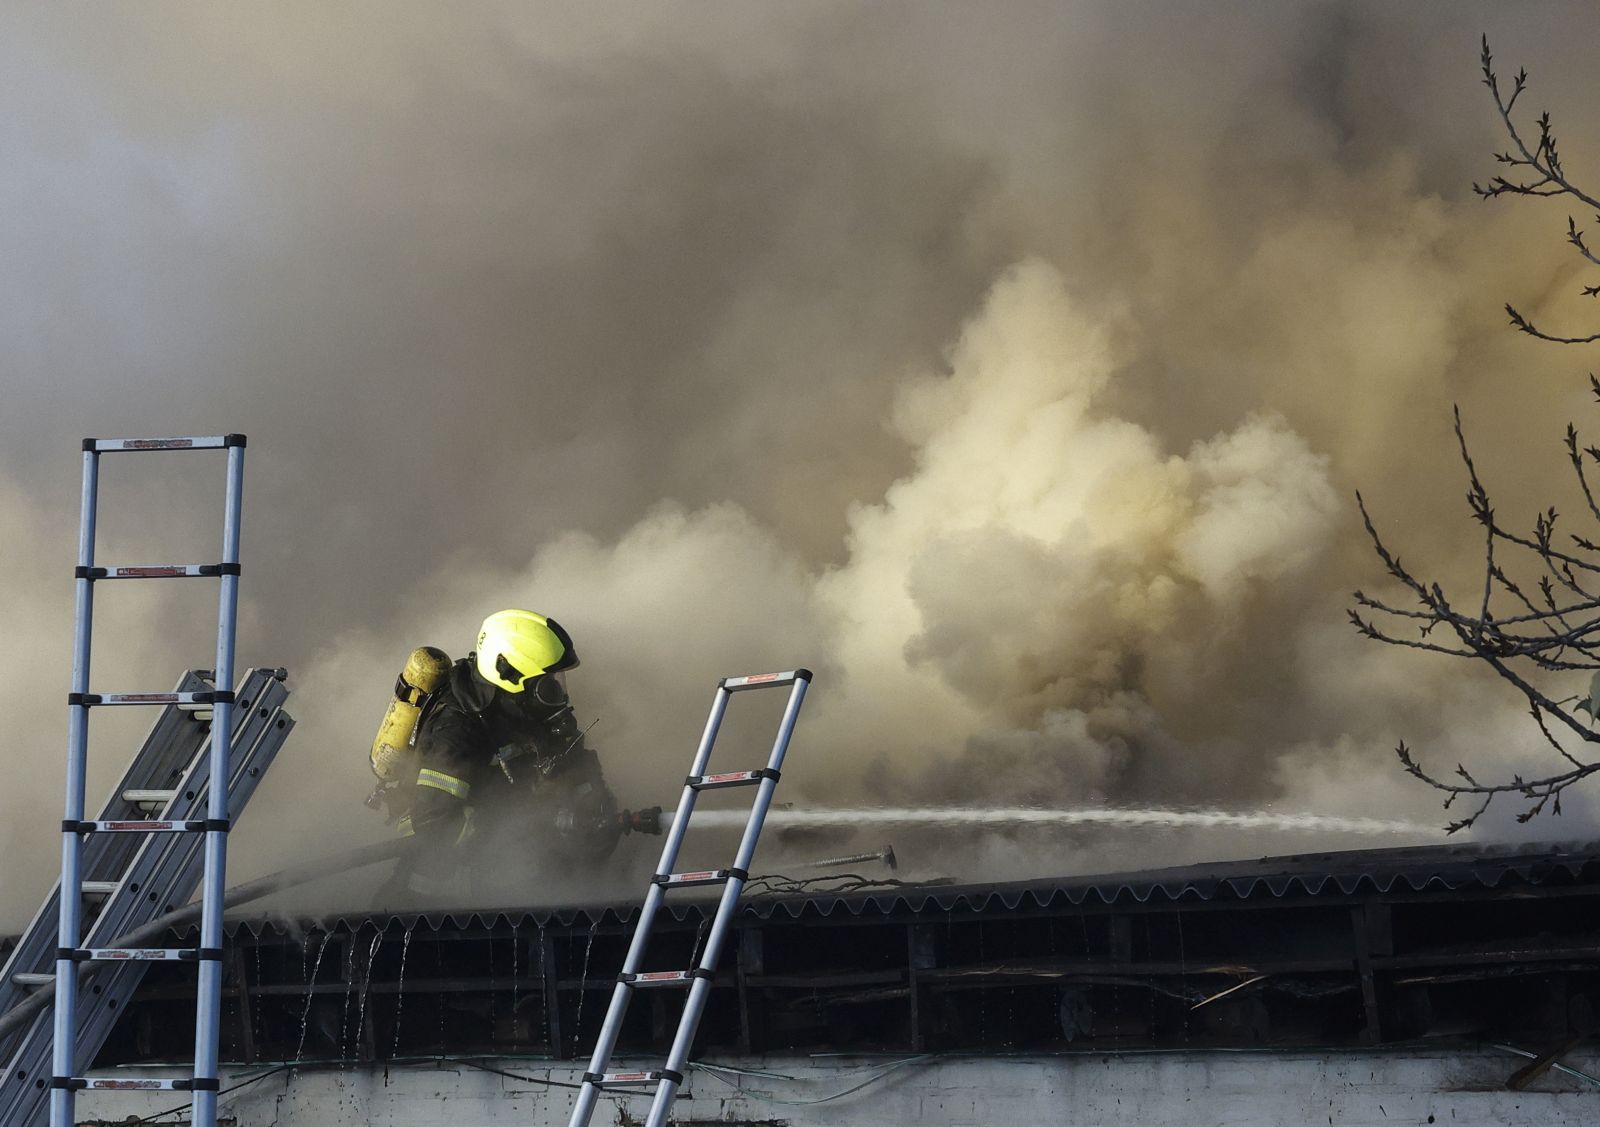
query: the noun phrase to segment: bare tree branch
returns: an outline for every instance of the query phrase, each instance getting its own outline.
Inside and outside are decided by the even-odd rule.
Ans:
[[[1540,777],[1481,782],[1460,764],[1453,777],[1439,777],[1421,766],[1403,741],[1395,750],[1407,772],[1444,794],[1447,810],[1462,798],[1469,809],[1445,827],[1451,834],[1474,825],[1499,795],[1515,795],[1524,805],[1517,817],[1524,822],[1544,812],[1559,813],[1564,789],[1600,771],[1600,758],[1590,763],[1570,749],[1600,742],[1592,709],[1594,692],[1557,701],[1543,687],[1549,676],[1588,671],[1600,687],[1600,600],[1587,592],[1578,578],[1600,572],[1600,556],[1579,536],[1575,552],[1555,547],[1560,516],[1552,506],[1536,514],[1531,535],[1512,533],[1502,525],[1471,450],[1459,407],[1452,413],[1458,451],[1467,479],[1466,499],[1469,515],[1483,530],[1483,579],[1474,589],[1471,612],[1458,611],[1441,583],[1424,579],[1402,562],[1380,534],[1363,495],[1356,498],[1367,536],[1389,575],[1415,602],[1404,607],[1356,590],[1348,618],[1362,635],[1382,643],[1483,662],[1525,699],[1534,723],[1561,766]],[[1582,446],[1576,426],[1568,424],[1562,445],[1586,501],[1587,515],[1600,524],[1600,510],[1588,482],[1586,459],[1600,464],[1600,449]],[[1506,568],[1537,571],[1537,601]],[[1591,388],[1600,402],[1600,380],[1591,378]],[[1558,588],[1570,596],[1558,600]]]
[[[1483,184],[1473,183],[1473,191],[1483,199],[1493,199],[1506,194],[1543,197],[1568,196],[1600,212],[1600,200],[1574,184],[1567,176],[1560,153],[1559,145],[1548,110],[1535,119],[1539,135],[1531,148],[1518,127],[1511,111],[1527,86],[1527,71],[1521,68],[1515,76],[1510,97],[1503,96],[1486,34],[1482,40],[1481,67],[1484,83],[1490,91],[1513,149],[1495,154],[1495,161],[1514,170],[1511,176],[1496,175]],[[1505,307],[1513,328],[1539,339],[1560,344],[1584,344],[1600,341],[1600,332],[1584,336],[1566,336],[1544,332],[1509,303]],[[1566,240],[1586,262],[1600,267],[1600,259],[1589,249],[1583,231],[1569,214]],[[1600,285],[1582,287],[1583,296],[1600,296]]]

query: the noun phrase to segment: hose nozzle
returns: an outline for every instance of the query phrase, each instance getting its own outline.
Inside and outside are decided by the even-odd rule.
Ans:
[[[659,805],[634,811],[623,810],[618,816],[624,834],[637,833],[657,836],[663,832],[662,819],[662,809]]]

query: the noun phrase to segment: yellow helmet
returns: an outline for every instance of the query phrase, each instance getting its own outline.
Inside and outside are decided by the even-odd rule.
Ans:
[[[538,613],[519,609],[508,609],[493,614],[484,620],[479,634],[475,657],[477,671],[485,680],[510,693],[521,693],[531,679],[543,674],[562,671],[577,666],[579,662],[571,637],[556,621]]]

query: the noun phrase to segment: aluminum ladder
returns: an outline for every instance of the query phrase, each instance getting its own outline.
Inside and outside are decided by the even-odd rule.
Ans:
[[[189,901],[201,878],[201,836],[191,833],[95,833],[84,840],[81,863],[89,948],[126,947],[125,937]],[[44,1120],[47,1102],[54,1029],[41,993],[53,990],[60,886],[45,900],[0,973],[0,1117],[0,1127],[35,1127]],[[204,815],[208,801],[210,706],[169,704],[161,711],[140,751],[101,809],[98,821],[129,821],[156,817],[163,821],[188,821]],[[229,817],[236,820],[295,724],[283,707],[288,696],[283,669],[248,669],[237,685],[230,756]],[[148,963],[142,959],[80,967],[77,1060],[92,1063],[140,982]],[[178,681],[176,694],[210,690],[209,671],[192,671]]]
[[[78,962],[181,959],[198,962],[194,1063],[189,1078],[143,1081],[140,1086],[194,1091],[192,1121],[195,1127],[214,1127],[218,1086],[218,1041],[221,993],[222,913],[228,828],[229,747],[235,698],[234,673],[244,435],[145,439],[86,439],[83,443],[82,502],[76,589],[76,623],[69,711],[65,812],[63,824],[50,1112],[51,1127],[74,1127],[75,1091],[128,1083],[82,1078],[76,1069]],[[100,567],[94,561],[100,458],[108,453],[213,450],[226,451],[227,477],[221,559],[219,563]],[[214,688],[208,691],[91,693],[89,685],[94,589],[99,580],[218,577],[220,585]],[[88,718],[92,706],[211,704],[212,711],[206,815],[205,819],[84,821]],[[82,942],[82,853],[85,833],[205,834],[200,947],[191,949],[83,947]]]
[[[656,1088],[646,1126],[665,1127],[672,1102],[682,1084],[695,1033],[709,997],[712,981],[779,778],[786,752],[812,673],[804,668],[787,672],[725,678],[719,683],[701,741],[647,894],[588,1069],[584,1075],[568,1127],[588,1127],[601,1090]],[[762,769],[707,775],[713,747],[732,693],[742,691],[790,685],[790,694],[767,765]],[[679,873],[673,871],[700,791],[754,785],[758,788],[732,868]],[[689,970],[640,971],[654,921],[668,890],[721,884],[723,891],[697,965]],[[656,1070],[606,1073],[633,993],[642,988],[687,987],[689,992],[665,1066]]]

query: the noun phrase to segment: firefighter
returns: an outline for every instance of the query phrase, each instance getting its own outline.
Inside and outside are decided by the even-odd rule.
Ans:
[[[580,663],[571,637],[555,620],[528,610],[510,609],[492,614],[482,623],[475,652],[451,664],[437,649],[438,671],[427,691],[412,693],[416,708],[415,727],[407,740],[416,776],[388,792],[402,832],[418,838],[417,848],[395,874],[395,884],[412,893],[435,894],[457,890],[461,866],[472,863],[474,842],[488,834],[532,834],[557,859],[578,864],[599,862],[609,855],[624,832],[660,832],[660,809],[620,812],[567,696],[564,673]],[[497,847],[488,853],[501,863],[505,853]]]

